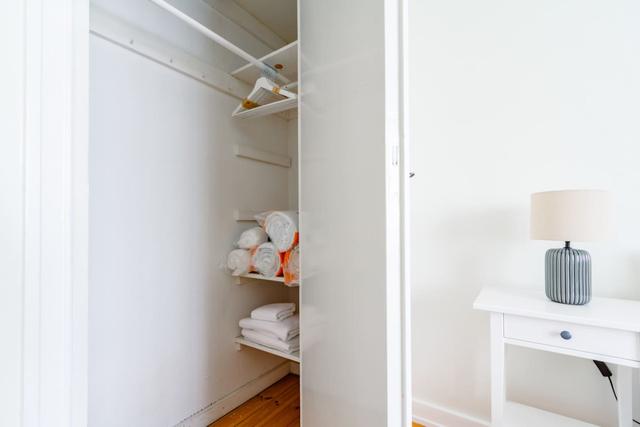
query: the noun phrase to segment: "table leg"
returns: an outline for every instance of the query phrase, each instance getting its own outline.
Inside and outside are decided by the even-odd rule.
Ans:
[[[616,386],[618,398],[618,427],[633,427],[632,414],[632,409],[633,405],[632,400],[632,392],[633,372],[632,368],[618,365],[616,373]]]
[[[490,324],[490,346],[491,368],[491,413],[492,421],[491,425],[494,427],[499,427],[503,426],[503,416],[506,396],[505,389],[505,348],[503,332],[503,313],[491,313]]]

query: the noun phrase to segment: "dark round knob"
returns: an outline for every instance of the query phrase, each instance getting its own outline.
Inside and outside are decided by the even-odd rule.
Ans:
[[[572,334],[568,331],[565,330],[560,333],[560,335],[561,337],[566,340],[570,340],[572,338]]]

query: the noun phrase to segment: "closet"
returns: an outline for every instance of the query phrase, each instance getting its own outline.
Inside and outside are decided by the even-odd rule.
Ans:
[[[403,129],[402,6],[400,1],[228,0],[94,0],[91,4],[90,30],[89,261],[89,358],[88,417],[90,426],[206,426],[291,372],[301,377],[301,423],[306,426],[402,426],[410,421],[410,401],[406,254],[405,187],[408,176]],[[242,231],[256,226],[255,214],[275,210],[299,212],[301,275],[298,285],[285,284],[283,277],[266,277],[252,272],[232,277],[225,260]],[[258,306],[281,302],[294,302],[300,315],[300,351],[286,353],[242,338],[237,322]],[[263,90],[261,98],[251,98],[257,81],[264,77],[277,87]]]

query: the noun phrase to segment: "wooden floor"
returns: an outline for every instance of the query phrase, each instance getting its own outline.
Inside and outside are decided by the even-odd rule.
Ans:
[[[213,423],[208,427],[229,427],[233,426],[248,427],[260,426],[277,427],[294,427],[300,425],[299,377],[290,373],[285,377],[228,414]],[[414,422],[413,427],[422,427]]]
[[[284,427],[300,426],[299,376],[290,374],[279,381],[228,414],[213,423],[208,427],[228,427],[232,426],[251,427],[255,426]]]

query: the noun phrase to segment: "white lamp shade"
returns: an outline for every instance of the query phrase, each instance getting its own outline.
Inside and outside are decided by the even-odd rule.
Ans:
[[[537,240],[572,241],[593,241],[606,239],[610,233],[610,196],[608,192],[599,190],[564,190],[535,193],[531,195],[531,225],[530,230],[532,239]]]

